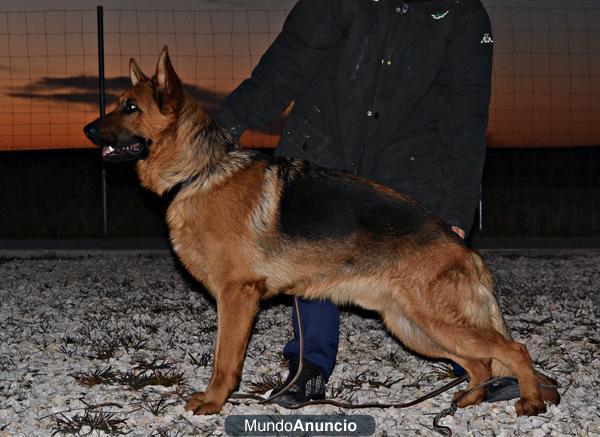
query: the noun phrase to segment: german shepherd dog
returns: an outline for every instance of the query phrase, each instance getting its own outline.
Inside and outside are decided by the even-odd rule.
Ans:
[[[266,157],[252,151],[239,149],[227,131],[217,125],[185,91],[172,65],[165,47],[160,55],[155,74],[148,79],[132,58],[129,65],[132,88],[121,96],[116,109],[86,126],[84,132],[100,148],[105,161],[137,160],[136,169],[143,186],[159,195],[176,191],[166,213],[173,250],[191,275],[204,285],[217,302],[218,327],[212,376],[205,392],[193,394],[185,406],[197,414],[217,414],[239,382],[248,341],[261,300],[283,293],[310,299],[327,299],[337,304],[351,303],[380,314],[389,330],[409,348],[427,357],[451,359],[468,371],[470,389],[494,376],[517,376],[521,395],[515,406],[518,415],[536,415],[546,411],[545,400],[558,405],[560,398],[552,379],[534,371],[526,346],[511,339],[492,288],[492,279],[480,256],[469,248],[441,220],[411,198],[369,180],[346,173],[318,167],[302,160]],[[482,387],[462,400],[459,407],[480,403],[486,392]]]

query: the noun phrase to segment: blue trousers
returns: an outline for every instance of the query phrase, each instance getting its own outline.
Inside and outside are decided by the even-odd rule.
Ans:
[[[314,301],[299,299],[299,306],[303,330],[304,344],[304,359],[320,367],[323,371],[326,381],[331,374],[336,363],[339,340],[339,322],[340,312],[337,306],[328,301]],[[292,317],[294,333],[294,338],[285,345],[283,353],[286,358],[299,357],[300,351],[300,344],[298,330],[298,322],[295,310],[292,306]]]
[[[304,345],[304,359],[320,367],[323,371],[325,379],[328,380],[335,366],[339,342],[339,324],[340,312],[337,306],[328,301],[312,301],[299,299],[299,306],[303,329]],[[294,338],[285,345],[283,353],[286,358],[299,357],[300,351],[300,346],[298,330],[298,322],[295,309],[292,307],[292,317],[294,333]],[[464,374],[465,370],[456,363],[451,363],[457,376]]]

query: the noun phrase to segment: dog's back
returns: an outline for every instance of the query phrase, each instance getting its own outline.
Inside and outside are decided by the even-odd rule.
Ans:
[[[252,213],[252,230],[256,245],[262,249],[260,258],[256,259],[256,268],[266,275],[268,283],[274,275],[265,274],[275,263],[287,265],[276,270],[289,272],[288,276],[297,278],[301,270],[318,269],[317,277],[379,274],[386,270],[395,269],[402,260],[412,258],[436,245],[456,246],[459,251],[465,249],[464,242],[426,208],[412,199],[367,179],[354,176],[346,172],[324,169],[301,160],[281,158],[273,159],[260,157],[253,158],[263,165],[260,186],[260,199]],[[280,280],[272,288],[287,288]]]

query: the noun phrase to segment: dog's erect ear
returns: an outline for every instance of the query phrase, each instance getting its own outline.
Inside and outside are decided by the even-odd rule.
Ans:
[[[134,86],[139,82],[146,79],[146,77],[142,71],[133,58],[130,58],[129,67],[130,81],[131,79],[132,85],[133,86]]]
[[[162,50],[156,68],[156,79],[158,87],[162,90],[165,96],[172,96],[181,90],[181,83],[171,63],[168,52],[168,48],[166,45]]]

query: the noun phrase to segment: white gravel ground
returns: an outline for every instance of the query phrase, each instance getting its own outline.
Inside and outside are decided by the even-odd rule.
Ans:
[[[213,303],[180,269],[169,253],[98,253],[88,254],[42,254],[38,256],[0,256],[0,436],[101,435],[161,436],[224,435],[223,422],[227,414],[284,414],[292,412],[276,406],[226,405],[221,415],[197,417],[183,411],[184,400],[190,392],[202,390],[208,381],[216,330],[216,316]],[[516,417],[512,401],[466,408],[443,421],[458,435],[557,435],[600,435],[600,366],[599,343],[600,253],[591,252],[538,256],[488,254],[484,255],[495,276],[498,297],[514,337],[526,343],[538,367],[559,380],[563,397],[560,407],[551,406],[543,417]],[[343,313],[339,361],[329,385],[329,395],[346,399],[353,395],[354,402],[409,400],[447,382],[449,366],[421,359],[409,353],[383,330],[380,320],[354,312]],[[269,382],[267,376],[286,376],[280,350],[291,333],[290,306],[281,301],[267,306],[258,318],[245,363],[241,389],[247,392]],[[377,435],[432,435],[432,417],[450,403],[451,392],[432,400],[405,410],[361,410],[376,417]],[[334,407],[311,407],[299,413],[342,413]]]

